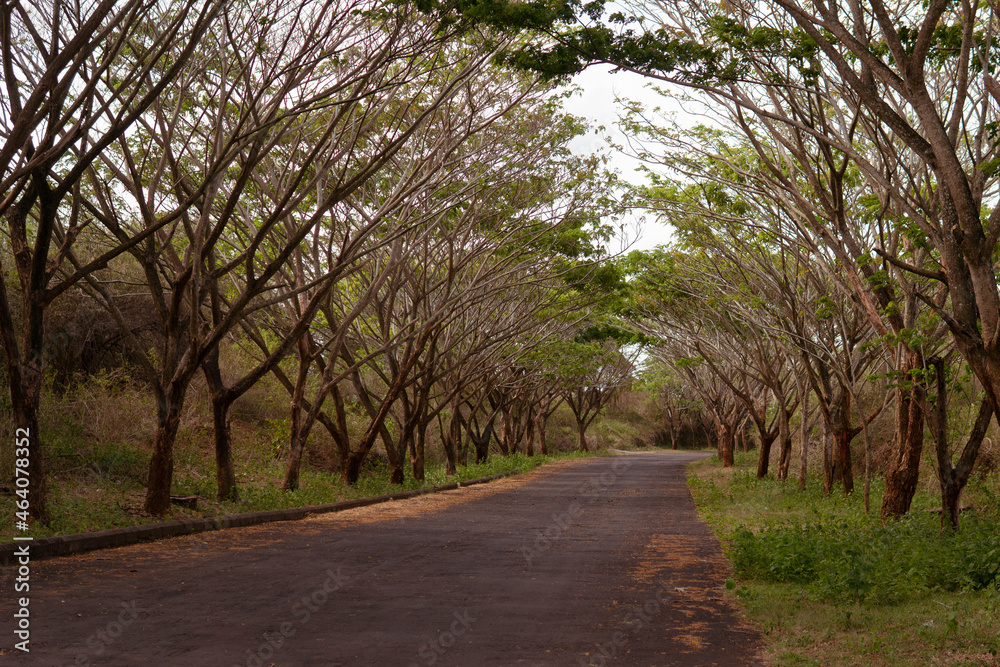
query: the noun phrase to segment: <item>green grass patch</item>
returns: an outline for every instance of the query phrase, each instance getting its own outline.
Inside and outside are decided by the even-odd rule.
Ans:
[[[925,511],[939,505],[939,498],[927,491],[919,491],[910,514],[902,521],[884,524],[877,518],[884,490],[880,479],[872,485],[870,514],[866,514],[861,489],[846,498],[838,491],[824,498],[818,474],[801,490],[795,480],[756,479],[753,453],[737,456],[737,468],[723,469],[715,458],[692,464],[689,485],[702,517],[713,526],[733,564],[735,579],[727,584],[764,632],[768,647],[767,662],[778,665],[1000,665],[1000,513],[996,505],[998,476],[975,480],[965,497],[975,510],[964,514],[959,531],[942,530],[939,515]]]

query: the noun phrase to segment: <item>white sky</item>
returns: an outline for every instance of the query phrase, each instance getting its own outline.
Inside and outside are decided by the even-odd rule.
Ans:
[[[610,166],[618,171],[621,179],[634,183],[642,183],[643,176],[635,171],[638,162],[610,147],[604,138],[608,134],[617,144],[625,144],[625,137],[617,127],[621,106],[615,103],[616,97],[637,100],[648,106],[664,105],[664,100],[661,96],[645,87],[648,80],[628,72],[610,72],[611,66],[592,66],[574,77],[573,82],[583,91],[565,101],[564,107],[568,113],[590,119],[592,126],[602,126],[606,129],[577,139],[573,145],[574,150],[581,154],[590,154],[603,151],[610,155]],[[670,233],[668,228],[647,217],[639,229],[639,237],[629,249],[649,249],[669,241]],[[629,228],[639,224],[639,215],[625,221]]]

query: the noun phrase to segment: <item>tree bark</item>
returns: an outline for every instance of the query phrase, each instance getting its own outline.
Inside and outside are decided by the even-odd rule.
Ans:
[[[525,431],[526,453],[528,457],[534,457],[535,426],[535,421],[532,407],[528,406],[525,419]]]
[[[722,460],[724,468],[728,468],[733,467],[734,463],[735,435],[733,427],[721,420],[717,422],[716,431],[718,456]]]
[[[800,428],[801,440],[800,465],[798,483],[798,488],[804,490],[806,486],[808,470],[808,457],[809,435],[810,426],[809,423],[809,397],[810,391],[805,382],[800,379],[797,384],[800,397],[801,411],[801,423]]]
[[[925,362],[919,352],[911,351],[907,354],[904,366],[904,378],[909,378],[910,388],[898,387],[896,391],[895,428],[893,455],[885,475],[885,490],[880,515],[883,520],[902,518],[909,510],[917,487],[924,435],[924,407],[926,392],[922,379],[911,374],[910,370],[922,370]]]
[[[779,454],[777,478],[781,481],[786,481],[788,476],[790,464],[792,447],[792,439],[788,409],[783,395],[779,394],[777,396],[778,412],[778,432]]]
[[[173,403],[159,415],[158,424],[154,437],[153,454],[150,464],[144,510],[155,516],[162,516],[169,510],[172,479],[173,461],[172,452],[180,422],[182,404]]]
[[[543,411],[539,411],[535,417],[536,425],[536,429],[538,433],[538,437],[540,452],[543,456],[548,455],[547,438],[546,425],[547,427],[547,416]]]
[[[310,426],[308,415],[303,413],[306,384],[311,358],[310,343],[307,333],[299,337],[297,344],[298,356],[298,366],[290,406],[289,428],[290,434],[289,450],[285,478],[283,482],[283,491],[293,491],[298,488],[301,460]]]
[[[759,480],[767,476],[768,472],[772,445],[776,438],[776,434],[770,433],[760,433],[761,442],[758,459],[757,471],[756,475]],[[744,444],[744,452],[746,448]],[[746,437],[744,432],[744,439]]]
[[[217,501],[239,501],[239,496],[233,461],[231,431],[229,416],[232,400],[225,388],[221,374],[218,348],[214,348],[202,363],[202,369],[207,382],[212,403],[213,419],[213,433],[216,464]]]
[[[960,498],[973,469],[982,442],[994,413],[992,406],[985,396],[981,399],[976,420],[961,454],[957,465],[953,465],[948,442],[947,431],[948,415],[944,360],[935,359],[930,362],[936,370],[937,400],[933,408],[926,408],[927,421],[935,441],[935,451],[937,463],[937,470],[942,500],[941,523],[956,531],[959,525]]]

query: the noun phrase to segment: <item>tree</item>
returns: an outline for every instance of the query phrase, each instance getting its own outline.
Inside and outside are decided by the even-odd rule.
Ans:
[[[120,238],[109,245],[90,241],[91,221],[84,208],[82,178],[106,148],[129,131],[138,118],[183,71],[209,27],[214,24],[223,3],[186,1],[153,3],[104,1],[85,5],[57,1],[44,3],[13,2],[0,9],[0,76],[5,94],[0,99],[0,166],[0,214],[3,218],[6,244],[1,260],[11,262],[17,275],[19,294],[8,293],[6,268],[0,267],[0,335],[16,429],[27,435],[29,468],[28,502],[33,519],[48,522],[45,467],[38,424],[38,410],[43,378],[42,357],[44,311],[56,298],[154,232]]]
[[[971,365],[996,413],[1000,396],[1000,299],[994,261],[1000,234],[995,128],[1000,89],[991,73],[996,65],[987,48],[995,38],[997,7],[993,4],[932,2],[916,10],[908,4],[819,2],[808,6],[786,0],[759,3],[701,3],[636,5],[600,20],[604,5],[563,3],[532,25],[550,37],[544,45],[528,44],[510,57],[521,65],[559,75],[578,70],[592,62],[607,62],[663,81],[711,93],[715,101],[725,100],[740,114],[749,113],[777,136],[806,137],[819,148],[817,166],[832,178],[814,182],[834,185],[853,167],[864,180],[870,197],[887,213],[883,230],[887,237],[907,236],[909,243],[874,246],[879,258],[910,276],[927,280],[911,288],[899,278],[900,299],[858,297],[883,311],[908,299],[924,304],[945,322],[962,356]],[[925,362],[911,349],[899,349],[898,371],[905,377],[897,388],[897,442],[882,515],[899,517],[908,509],[922,446],[921,378]],[[812,188],[812,195],[834,215],[842,202],[839,191]],[[843,232],[841,214],[820,223],[835,237]],[[863,257],[854,254],[859,276],[871,277]],[[588,17],[575,25],[566,13]],[[896,325],[896,336],[911,328]],[[836,124],[845,132],[830,131]]]
[[[630,383],[634,366],[634,358],[638,351],[634,350],[630,355],[622,352],[615,341],[609,338],[602,341],[580,342],[574,341],[566,343],[560,363],[566,383],[563,395],[576,420],[579,451],[588,452],[586,431],[596,417],[618,391]]]

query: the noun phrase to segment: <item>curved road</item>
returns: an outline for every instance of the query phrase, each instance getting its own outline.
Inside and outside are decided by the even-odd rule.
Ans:
[[[726,566],[710,529],[697,520],[685,482],[685,465],[704,453],[656,453],[566,461],[494,483],[299,521],[224,531],[34,563],[32,567],[32,651],[27,655],[13,650],[9,632],[0,647],[5,663],[35,665],[328,666],[419,667],[427,666],[588,665],[642,666],[759,664],[759,637],[722,597]],[[11,627],[8,612],[0,627]]]

